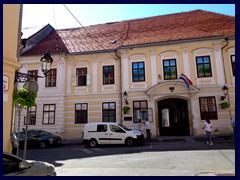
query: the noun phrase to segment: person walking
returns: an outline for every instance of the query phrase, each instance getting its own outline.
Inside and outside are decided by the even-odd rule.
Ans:
[[[212,129],[212,125],[209,119],[206,119],[206,123],[205,121],[203,128],[205,130],[207,137],[207,144],[212,145],[213,145],[212,139],[211,136]]]
[[[151,137],[151,132],[150,131],[151,125],[149,121],[146,121],[145,126],[146,129],[147,139],[150,139]]]

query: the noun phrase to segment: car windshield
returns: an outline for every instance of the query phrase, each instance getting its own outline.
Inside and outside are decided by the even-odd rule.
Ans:
[[[128,128],[122,124],[118,124],[118,125],[127,131],[131,131],[132,130]]]

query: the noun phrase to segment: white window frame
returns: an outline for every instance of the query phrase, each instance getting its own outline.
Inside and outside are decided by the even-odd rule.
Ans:
[[[116,91],[117,89],[117,79],[118,81],[117,76],[118,78],[117,74],[116,63],[116,59],[108,58],[109,59],[104,59],[100,61],[101,65],[101,82],[100,80],[101,84],[101,91],[105,92],[106,91]],[[103,67],[105,66],[113,66],[114,68],[114,84],[103,84]]]
[[[194,55],[194,69],[196,81],[197,86],[198,85],[205,85],[207,84],[201,82],[203,81],[207,81],[209,83],[207,83],[208,85],[211,84],[213,85],[214,84],[214,80],[215,74],[216,73],[214,68],[213,59],[212,51],[214,51],[210,48],[198,48],[192,51],[192,52]],[[210,57],[210,61],[211,67],[212,77],[208,77],[198,78],[197,73],[196,58],[201,56],[208,56]]]
[[[232,84],[235,84],[235,76],[233,76],[232,67],[231,56],[234,55],[235,55],[235,60],[236,58],[235,51],[235,47],[230,47],[232,48],[227,49],[228,53],[230,68],[231,74]]]
[[[135,54],[130,56],[129,55],[130,63],[130,74],[129,79],[131,79],[131,86],[130,86],[132,90],[136,89],[140,89],[145,90],[147,89],[148,76],[147,78],[147,68],[146,57],[148,57],[144,54]],[[136,63],[139,62],[144,62],[145,80],[146,81],[138,82],[133,82],[132,79],[133,79],[132,74],[133,70],[132,67],[132,63]]]
[[[163,82],[176,81],[178,79],[179,75],[178,59],[178,52],[173,50],[169,50],[171,51],[165,51],[159,54],[160,55],[160,59],[161,63],[160,63],[162,67],[161,69],[162,79]],[[163,60],[169,60],[171,59],[175,59],[176,61],[177,75],[177,79],[168,80],[164,80],[164,71]]]

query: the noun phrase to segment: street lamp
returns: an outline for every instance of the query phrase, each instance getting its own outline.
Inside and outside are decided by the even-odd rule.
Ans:
[[[38,88],[38,84],[35,81],[31,80],[35,77],[36,78],[43,78],[45,77],[35,75],[18,72],[16,72],[15,77],[15,82],[24,83],[25,83],[23,87],[29,91],[32,92],[37,93]],[[49,71],[50,71],[53,60],[53,58],[47,53],[42,56],[40,60],[41,64],[41,68],[44,75],[46,76]],[[26,122],[25,137],[24,144],[23,159],[26,159],[27,141],[28,130],[29,118],[29,107],[27,107],[27,110],[26,115],[27,113]],[[20,130],[20,126],[18,126],[18,133]],[[19,140],[19,132],[18,134],[18,142]],[[19,125],[20,123],[20,118],[19,120]]]
[[[50,71],[52,62],[53,62],[53,58],[48,54],[48,51],[45,55],[44,53],[44,57],[43,55],[40,60],[41,61],[41,65],[42,71],[44,73],[45,77],[49,71]]]
[[[46,76],[49,71],[50,71],[53,60],[53,59],[47,52],[45,55],[44,53],[44,57],[43,55],[40,60],[41,64],[41,68],[44,75]],[[39,78],[43,78],[45,77],[33,75],[19,72],[16,72],[15,77],[15,82],[23,83],[26,82],[30,81],[31,79],[35,77]]]

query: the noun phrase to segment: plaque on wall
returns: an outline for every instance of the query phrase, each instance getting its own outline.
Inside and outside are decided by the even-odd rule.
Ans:
[[[132,121],[132,116],[124,116],[124,121]]]

